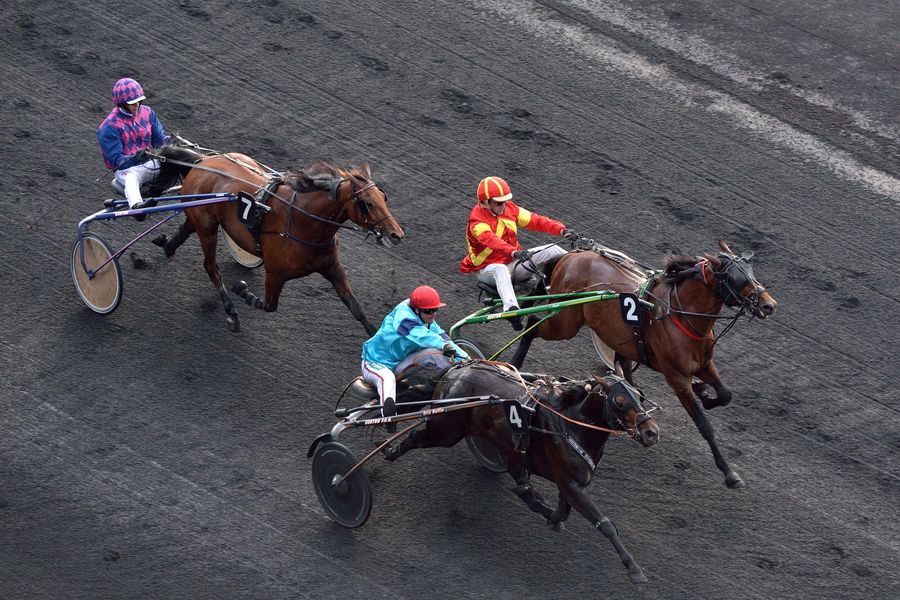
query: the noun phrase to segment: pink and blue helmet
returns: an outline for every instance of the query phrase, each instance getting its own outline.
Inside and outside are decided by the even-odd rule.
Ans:
[[[113,103],[117,105],[126,104],[134,104],[145,99],[144,93],[141,85],[133,79],[129,78],[122,78],[117,81],[114,86],[112,95]]]

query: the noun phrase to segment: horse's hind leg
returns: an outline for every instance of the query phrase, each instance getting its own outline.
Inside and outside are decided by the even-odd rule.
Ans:
[[[510,363],[517,368],[521,368],[523,364],[532,343],[536,336],[536,330],[532,330],[521,338],[515,353]],[[537,322],[538,318],[533,315],[528,317],[526,327],[529,328]]]
[[[600,510],[583,488],[574,481],[570,481],[566,487],[559,485],[561,498],[565,497],[577,511],[587,518],[601,533],[609,539],[619,555],[622,562],[628,570],[630,580],[634,583],[645,583],[647,579],[642,570],[631,555],[625,548],[618,536],[617,529],[611,520],[604,516]]]
[[[153,244],[163,248],[167,257],[172,257],[178,249],[195,230],[189,219],[186,219],[179,227],[176,233],[170,238],[164,232],[152,240]]]
[[[464,423],[445,416],[445,418],[428,421],[424,429],[414,429],[401,443],[383,450],[386,460],[393,461],[412,449],[435,447],[452,447],[468,434],[468,430]],[[438,425],[433,426],[437,421]]]
[[[238,314],[224,285],[216,259],[217,227],[213,225],[211,229],[201,229],[197,231],[204,257],[204,267],[212,283],[217,289],[224,306],[228,327],[231,332],[236,333],[240,331],[240,326]]]
[[[249,287],[246,282],[242,280],[232,287],[232,291],[243,299],[249,306],[269,312],[273,312],[277,310],[278,300],[285,284],[286,280],[267,268],[265,280],[265,292],[266,300],[263,300],[249,291]]]

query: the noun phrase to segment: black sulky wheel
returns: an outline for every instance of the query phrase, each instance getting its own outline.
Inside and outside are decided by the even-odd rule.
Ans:
[[[356,464],[357,460],[347,447],[337,442],[328,442],[318,447],[313,457],[312,476],[316,493],[321,504],[331,518],[344,527],[355,528],[364,524],[370,515],[372,504],[371,487],[366,472],[361,468],[356,470],[347,479],[341,479]]]
[[[242,266],[249,269],[253,269],[258,267],[263,264],[263,259],[241,248],[227,233],[224,228],[220,228],[221,233],[223,238],[224,244],[228,252],[235,261]]]
[[[507,463],[506,459],[491,441],[481,436],[469,436],[465,439],[471,452],[479,464],[489,470],[496,473],[505,473],[507,470]],[[485,359],[485,355],[475,343],[465,338],[456,338],[453,341],[473,358]]]
[[[123,282],[121,270],[116,259],[112,259],[113,252],[108,244],[94,233],[86,232],[81,239],[81,243],[76,239],[70,255],[70,269],[74,285],[81,299],[87,307],[96,313],[106,315],[116,310],[122,300]],[[84,247],[84,263],[88,270],[95,271],[93,278],[89,277],[81,261],[81,247]]]

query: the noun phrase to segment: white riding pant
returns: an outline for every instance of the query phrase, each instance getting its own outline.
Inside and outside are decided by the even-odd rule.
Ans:
[[[504,312],[518,307],[513,282],[522,281],[534,274],[525,268],[526,263],[518,263],[513,261],[507,264],[500,264],[496,263],[488,265],[476,273],[476,278],[482,282],[495,285],[502,301]],[[532,260],[539,268],[553,259],[566,253],[566,250],[554,243],[528,249],[533,253]]]
[[[160,169],[159,161],[156,159],[152,159],[128,168],[115,171],[115,179],[124,187],[126,199],[130,208],[141,202],[142,198],[140,190],[141,186],[154,181],[158,178]]]
[[[393,398],[396,402],[396,375],[402,374],[406,369],[413,365],[422,366],[431,366],[442,368],[450,365],[450,361],[439,349],[425,348],[409,355],[392,370],[381,364],[363,359],[361,363],[362,380],[375,386],[379,394],[379,399],[382,406],[387,398]]]
[[[362,377],[365,382],[375,386],[378,392],[380,403],[383,407],[385,399],[390,398],[396,400],[396,379],[393,371],[380,363],[372,362],[362,359],[361,366]]]

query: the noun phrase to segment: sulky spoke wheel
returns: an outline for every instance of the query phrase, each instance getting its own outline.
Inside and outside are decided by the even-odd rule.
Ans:
[[[459,337],[453,340],[454,343],[468,353],[471,358],[484,359],[485,355],[475,343],[465,338]]]
[[[116,259],[112,259],[113,252],[108,244],[94,233],[86,232],[81,239],[81,243],[76,239],[71,252],[71,272],[74,285],[82,301],[93,311],[99,314],[110,314],[120,305],[123,293],[123,282],[121,270]],[[81,250],[82,246],[84,250],[84,263],[88,270],[96,271],[92,279],[81,265]]]
[[[340,480],[358,462],[348,448],[337,442],[329,442],[319,446],[313,457],[312,477],[316,493],[321,504],[331,518],[344,527],[355,528],[364,524],[368,518],[372,507],[371,487],[366,472],[360,467],[348,478]]]
[[[505,473],[507,470],[507,460],[500,452],[492,442],[485,438],[480,436],[467,436],[466,441],[471,452],[479,464],[489,470],[496,473]],[[473,358],[485,359],[485,355],[475,343],[465,338],[456,338],[453,341]]]
[[[496,473],[506,473],[508,464],[506,459],[493,443],[484,437],[471,435],[466,438],[467,444],[471,452],[478,463],[490,471]]]
[[[224,244],[228,252],[237,263],[247,268],[253,269],[258,267],[263,264],[263,259],[243,249],[225,232],[223,227],[221,231],[223,238]]]

